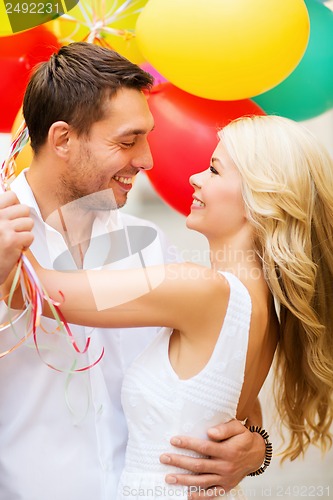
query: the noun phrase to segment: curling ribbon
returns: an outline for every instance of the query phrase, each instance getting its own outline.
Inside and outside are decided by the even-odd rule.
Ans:
[[[38,341],[37,329],[40,324],[40,320],[42,313],[43,301],[47,302],[60,330],[65,331],[69,338],[71,344],[76,352],[80,354],[86,353],[90,344],[90,336],[87,337],[86,344],[83,350],[80,350],[67,322],[62,313],[59,307],[60,303],[54,301],[48,296],[27,256],[22,251],[17,267],[8,297],[8,307],[10,307],[15,290],[19,283],[20,283],[25,305],[25,309],[21,312],[16,314],[14,318],[10,317],[9,321],[0,325],[0,332],[11,325],[13,329],[15,324],[23,316],[25,312],[30,311],[30,324],[26,333],[14,346],[0,354],[0,358],[4,357],[19,347],[32,335],[37,353],[43,362],[51,368],[57,371],[64,372],[44,360],[40,352]],[[29,139],[29,135],[27,127],[24,121],[23,121],[14,137],[7,157],[1,166],[0,175],[0,193],[10,189],[10,183],[15,177],[15,160],[17,156],[27,143]],[[73,373],[85,371],[96,365],[102,358],[104,354],[104,347],[97,360],[85,367],[73,369]]]
[[[86,28],[90,31],[82,41],[99,45],[104,47],[111,48],[108,42],[104,39],[105,35],[115,35],[124,38],[125,40],[129,40],[135,37],[135,33],[131,30],[112,28],[110,25],[122,17],[126,16],[126,10],[134,6],[138,3],[138,0],[127,0],[122,4],[113,12],[114,6],[112,3],[108,12],[105,1],[95,1],[85,2],[81,0],[76,6],[81,12],[84,21],[82,21],[68,14],[63,14],[59,20],[72,21],[75,27],[73,31],[72,35],[76,35],[77,26],[81,26]],[[140,13],[143,7],[139,7],[132,14]],[[70,36],[61,41],[67,41]]]

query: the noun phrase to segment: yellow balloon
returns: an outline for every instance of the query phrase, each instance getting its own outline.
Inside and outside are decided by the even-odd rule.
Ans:
[[[247,98],[263,93],[281,82],[294,70],[305,52],[309,36],[309,16],[303,0],[208,0],[150,0],[139,16],[136,28],[138,46],[145,58],[166,78],[172,83],[187,92],[205,98],[216,100],[235,100]]]
[[[16,163],[15,168],[15,174],[16,176],[24,169],[30,166],[32,160],[33,154],[30,144],[28,142],[20,152],[16,158],[15,163]],[[21,107],[14,121],[11,133],[13,139],[16,133],[19,128],[23,120],[22,108]]]
[[[23,32],[44,24],[51,19],[53,19],[62,13],[68,11],[63,9],[63,2],[60,0],[52,0],[45,2],[34,2],[22,0],[0,0],[0,38]]]
[[[11,26],[9,20],[5,5],[5,2],[0,0],[0,36],[8,36],[13,34],[13,31]]]
[[[77,41],[87,41],[103,45],[112,48],[133,62],[139,64],[145,60],[138,48],[135,35],[135,25],[138,17],[142,9],[146,4],[148,0],[106,0],[102,2],[99,0],[81,0],[68,14],[48,23],[47,26],[56,36],[62,45]]]

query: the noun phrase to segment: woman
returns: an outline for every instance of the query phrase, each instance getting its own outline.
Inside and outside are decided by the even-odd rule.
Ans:
[[[257,116],[235,120],[219,133],[220,141],[213,155],[209,169],[190,178],[195,192],[187,226],[204,234],[210,243],[211,269],[187,263],[134,271],[93,271],[62,274],[37,268],[42,281],[54,299],[64,296],[62,310],[68,322],[105,327],[119,326],[166,325],[164,329],[132,365],[125,378],[122,397],[129,428],[129,438],[125,469],[120,482],[118,498],[138,498],[168,497],[187,498],[187,492],[176,485],[164,485],[165,470],[157,460],[162,451],[173,449],[169,442],[170,436],[188,432],[202,437],[211,425],[231,418],[246,419],[269,370],[277,346],[277,380],[280,387],[277,403],[282,422],[290,429],[290,440],[283,456],[292,459],[305,452],[310,443],[318,443],[324,450],[330,442],[330,426],[332,421],[333,357],[333,184],[333,164],[328,155],[310,134],[299,125],[280,117]]]

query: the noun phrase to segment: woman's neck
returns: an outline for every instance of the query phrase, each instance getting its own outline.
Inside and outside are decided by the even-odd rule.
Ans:
[[[211,267],[216,270],[230,272],[241,278],[239,279],[257,278],[261,276],[262,270],[260,260],[255,250],[252,238],[246,237],[243,235],[236,235],[234,237],[218,241],[210,242],[210,255]]]

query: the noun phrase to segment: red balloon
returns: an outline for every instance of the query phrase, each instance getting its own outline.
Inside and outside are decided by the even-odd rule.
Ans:
[[[60,45],[54,34],[49,31],[43,26],[39,26],[30,30],[17,34],[4,37],[0,37],[0,67],[1,71],[0,88],[0,132],[10,132],[16,116],[22,103],[24,93],[32,68],[38,63],[47,60],[51,54],[59,49]]]
[[[244,115],[265,115],[264,111],[255,103],[249,99],[236,101],[217,101],[201,98],[187,93],[168,83],[164,83],[155,88],[149,96],[149,105],[155,120],[155,130],[148,136],[154,161],[154,168],[147,173],[152,184],[161,197],[176,210],[185,215],[189,214],[192,201],[193,188],[189,185],[189,178],[192,174],[208,168],[211,156],[218,142],[217,131],[232,120]]]

